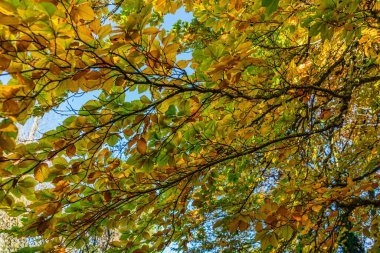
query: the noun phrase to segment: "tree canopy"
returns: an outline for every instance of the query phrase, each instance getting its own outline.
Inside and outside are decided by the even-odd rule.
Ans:
[[[113,230],[117,235],[107,249],[111,252],[155,252],[171,247],[179,251],[192,252],[362,252],[380,248],[380,186],[380,70],[380,3],[375,0],[283,0],[244,1],[240,0],[130,0],[126,1],[98,0],[2,0],[0,4],[0,75],[10,77],[0,88],[0,207],[11,215],[21,217],[24,225],[7,230],[11,234],[40,240],[39,246],[29,250],[48,252],[68,252],[87,244],[106,230]],[[57,128],[44,132],[41,138],[28,143],[17,143],[18,127],[33,117],[41,117],[65,104],[68,98],[92,92],[97,95],[78,110],[72,109]],[[178,21],[171,29],[162,27],[164,16],[182,8],[194,16],[191,22]]]

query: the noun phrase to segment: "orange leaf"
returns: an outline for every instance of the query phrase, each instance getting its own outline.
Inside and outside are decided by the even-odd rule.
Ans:
[[[314,205],[316,206],[312,206],[312,210],[316,212],[319,212],[322,208],[322,206],[320,205]]]
[[[324,120],[328,119],[331,115],[332,114],[331,110],[323,110],[320,115],[320,118]]]
[[[176,63],[178,68],[183,69],[187,67],[190,62],[189,60],[181,60]]]
[[[123,132],[125,136],[130,136],[134,133],[132,129],[128,128],[126,128]]]
[[[302,219],[302,217],[298,215],[293,215],[292,218],[297,221],[301,221]]]

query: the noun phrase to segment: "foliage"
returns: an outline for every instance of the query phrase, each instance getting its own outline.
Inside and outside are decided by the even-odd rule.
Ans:
[[[20,236],[43,239],[43,251],[63,252],[67,249],[80,248],[110,229],[121,236],[110,243],[112,252],[154,252],[172,246],[180,251],[297,252],[329,252],[345,249],[379,248],[380,198],[379,192],[380,148],[379,3],[375,0],[245,1],[241,0],[195,1],[137,0],[125,1],[7,0],[0,2],[0,71],[11,79],[0,87],[0,143],[1,207],[12,215],[23,217],[23,227],[16,230]],[[32,116],[42,116],[64,103],[70,96],[97,91],[98,97],[87,102],[80,110],[74,110],[56,129],[46,132],[37,142],[16,144],[17,123],[23,124]],[[171,30],[162,29],[163,16],[183,8],[194,16],[192,23],[180,22]],[[191,60],[178,60],[183,52],[192,52]],[[131,101],[132,91],[140,93],[139,98]],[[371,244],[365,246],[359,237]]]

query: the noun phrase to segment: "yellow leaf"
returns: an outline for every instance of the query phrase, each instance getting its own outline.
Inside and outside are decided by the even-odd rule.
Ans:
[[[58,193],[63,191],[69,184],[69,183],[63,180],[62,180],[58,181],[58,182],[53,190],[53,192],[58,192]]]
[[[148,27],[150,28],[146,28],[143,32],[143,34],[157,34],[159,31],[159,29],[155,27]]]
[[[302,217],[302,222],[305,226],[306,224],[309,220],[309,218],[307,214],[304,214]]]
[[[176,132],[175,136],[174,134],[173,142],[175,145],[179,145],[181,141],[182,137],[182,133],[178,131],[179,132]]]
[[[147,145],[146,140],[143,138],[142,138],[138,140],[137,143],[137,149],[140,154],[144,154],[146,153]]]
[[[88,20],[94,20],[95,18],[95,14],[89,2],[85,2],[85,3],[79,5],[74,8],[76,9],[73,9],[74,13],[74,15],[77,15],[79,19]]]
[[[34,172],[34,176],[36,180],[40,182],[44,182],[48,177],[49,176],[49,172],[48,165],[45,163],[41,163],[35,168]]]
[[[5,25],[16,25],[20,23],[20,21],[17,17],[4,15],[0,13],[0,24]]]
[[[112,28],[111,25],[107,24],[109,25],[106,25],[102,26],[99,30],[98,37],[99,35],[99,39],[102,39],[108,35],[112,32]]]
[[[16,9],[10,4],[4,1],[0,1],[0,12],[6,15],[12,15],[16,13]]]
[[[179,46],[179,44],[173,44],[175,43],[167,45],[164,49],[165,53],[165,54],[169,54],[172,53],[176,54],[178,50]]]
[[[13,124],[11,123],[9,123],[3,126],[0,126],[0,132],[16,132],[18,131],[17,127]]]
[[[320,205],[314,205],[313,207],[312,205],[312,210],[316,212],[319,212],[322,208],[322,206]]]
[[[164,13],[165,6],[166,4],[166,0],[156,0],[154,3],[154,9],[155,11],[160,13]]]
[[[187,67],[190,62],[189,60],[181,60],[176,63],[178,68],[183,69]]]
[[[274,233],[273,232],[270,236],[269,241],[270,239],[270,243],[273,247],[277,247],[278,246],[278,242],[277,235]]]

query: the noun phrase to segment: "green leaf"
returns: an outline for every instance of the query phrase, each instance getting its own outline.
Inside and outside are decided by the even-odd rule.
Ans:
[[[165,114],[166,116],[171,117],[175,116],[176,114],[176,107],[174,105],[170,105],[168,109]]]
[[[30,188],[36,186],[37,184],[36,180],[35,180],[31,177],[26,177],[24,178],[18,182],[18,185],[21,187]]]
[[[146,159],[143,164],[143,170],[148,173],[152,172],[154,164],[153,160],[149,159]]]
[[[17,253],[34,253],[39,252],[43,249],[42,248],[41,246],[38,246],[34,247],[27,247],[20,249],[14,252]]]
[[[149,87],[148,85],[147,85],[142,84],[138,85],[138,93],[140,93],[140,94],[146,91]]]
[[[110,136],[107,141],[107,144],[112,147],[116,145],[117,144],[119,139],[117,135],[114,134]]]
[[[262,6],[267,8],[266,9],[267,15],[269,15],[276,11],[278,7],[279,1],[280,0],[262,0]]]
[[[49,2],[41,2],[41,4],[44,8],[50,17],[51,16],[55,13],[55,12],[57,9],[57,7],[53,4]]]

